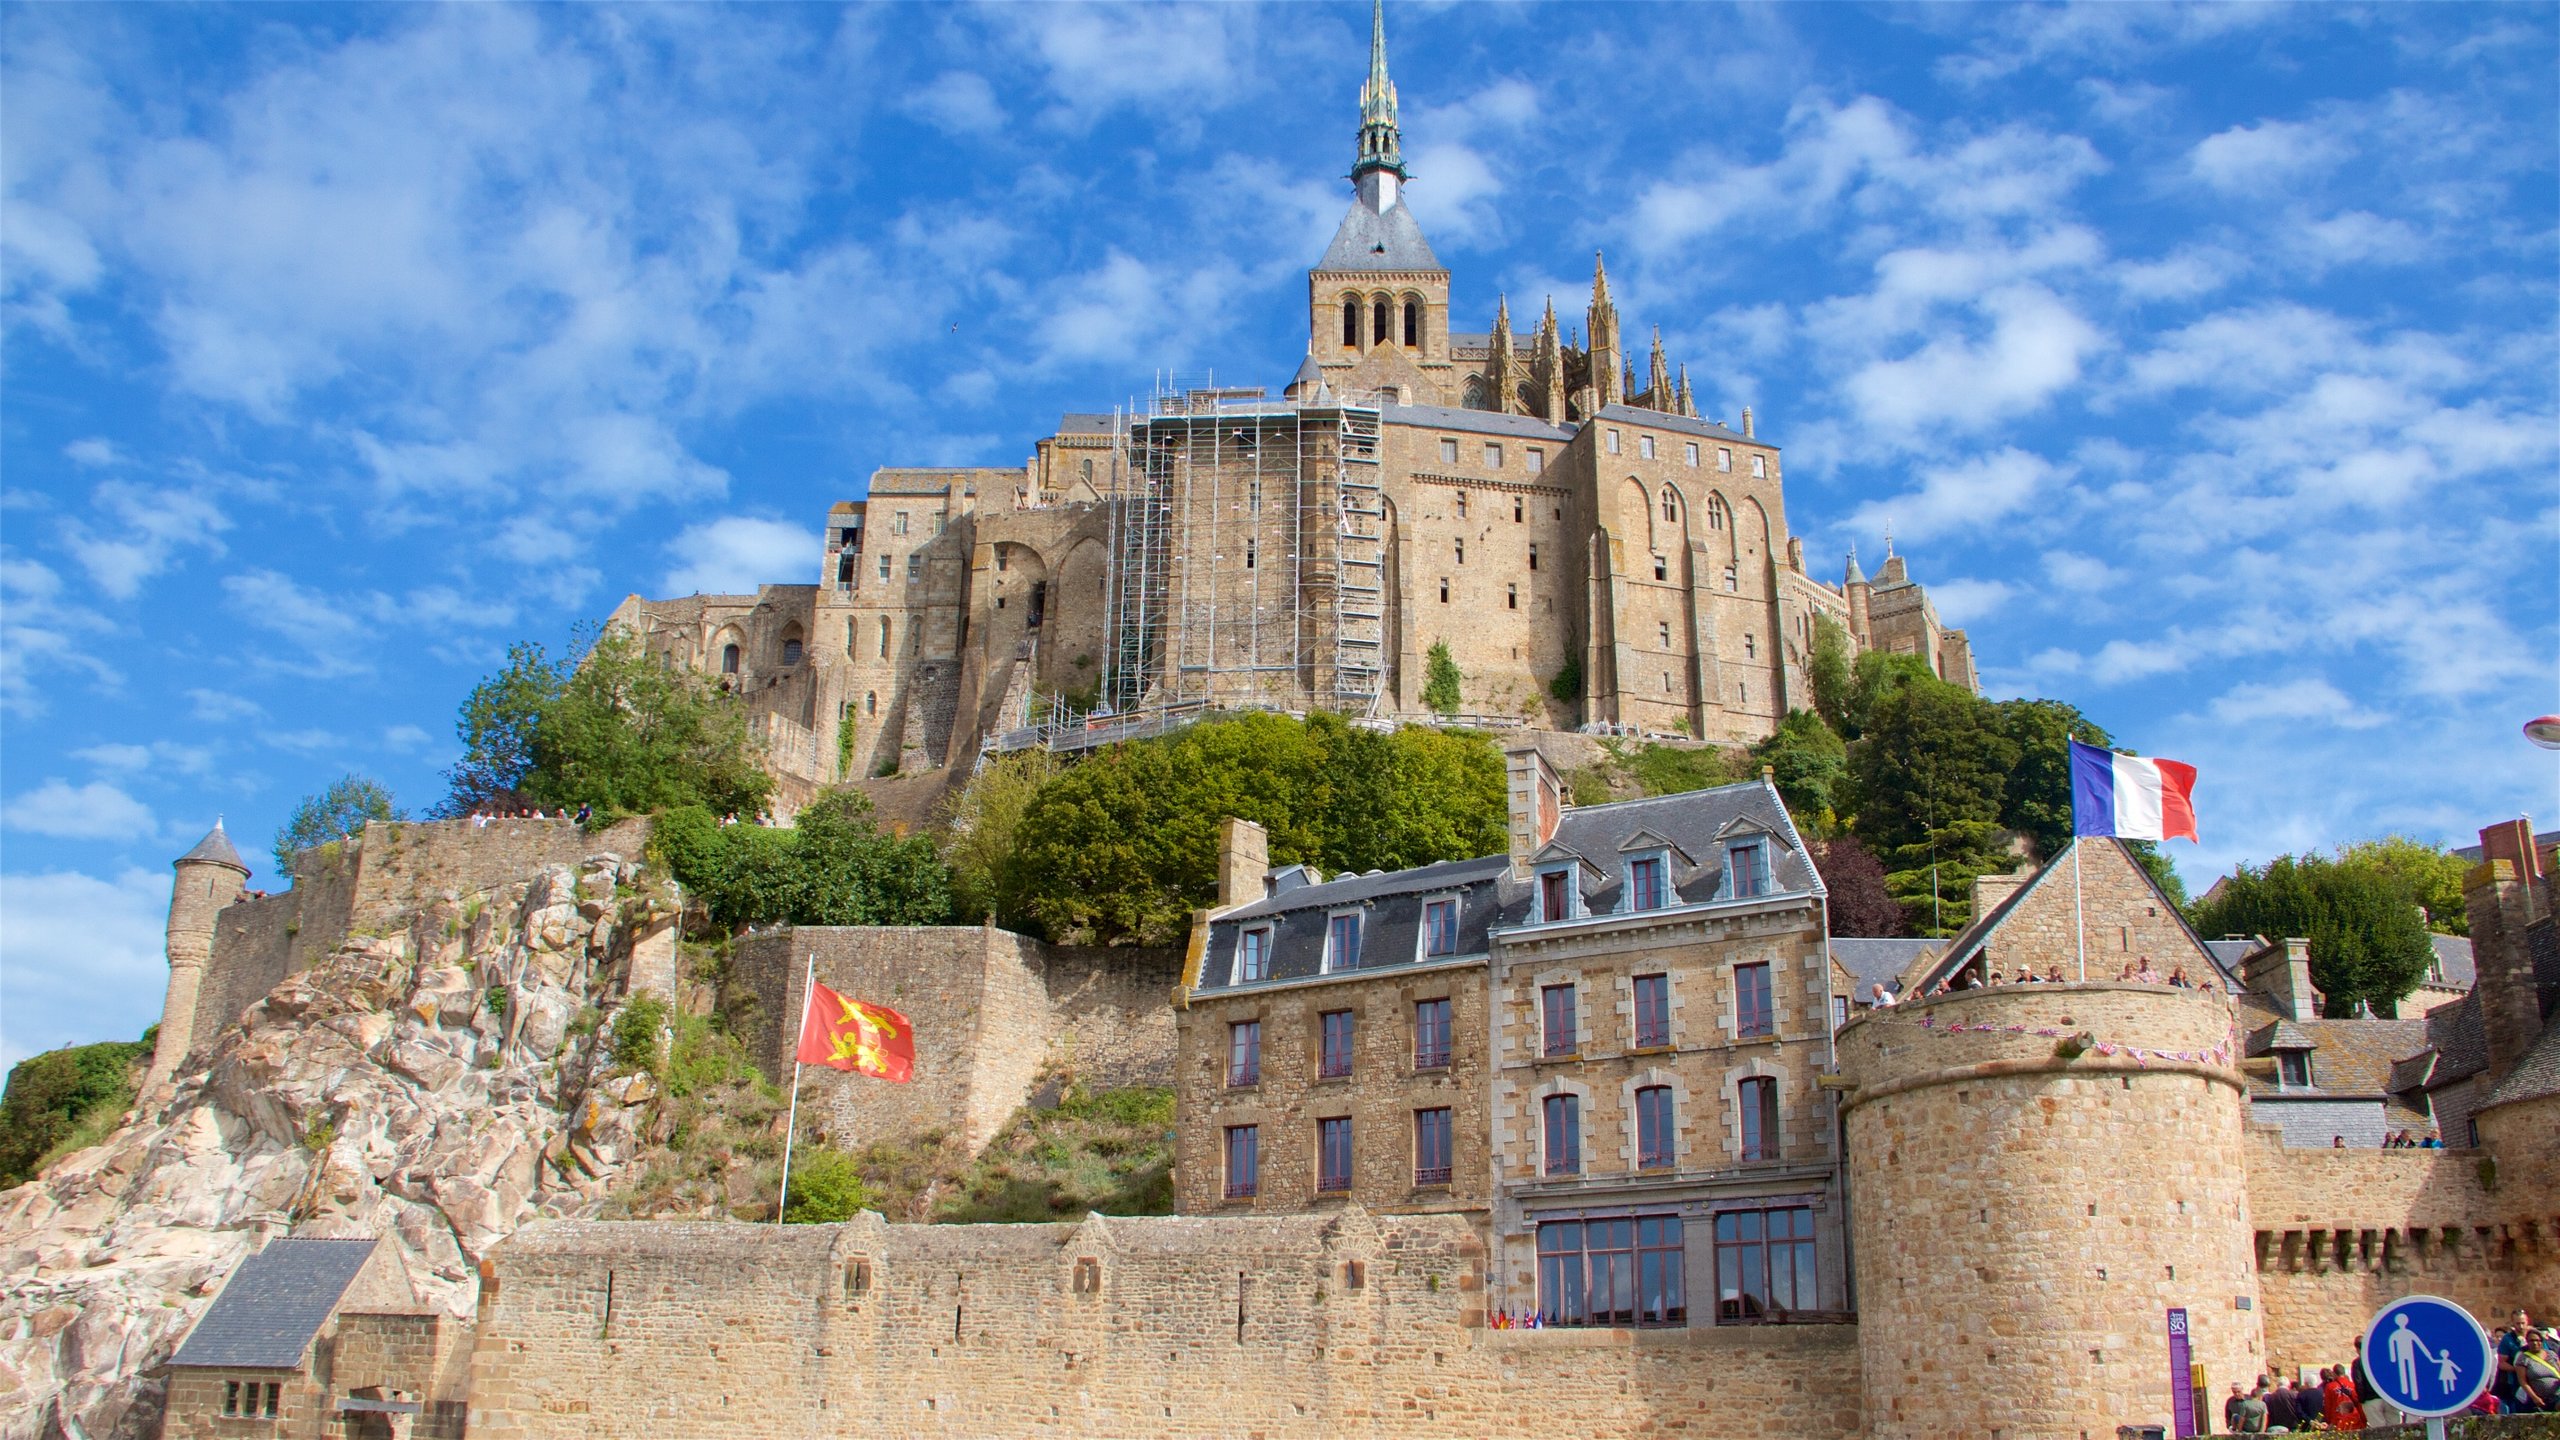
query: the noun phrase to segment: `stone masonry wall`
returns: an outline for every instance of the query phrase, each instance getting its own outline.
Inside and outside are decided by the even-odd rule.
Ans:
[[[2080,902],[2087,948],[2087,980],[2112,982],[2127,964],[2148,961],[2164,976],[2180,965],[2194,978],[2214,973],[2211,961],[2117,841],[2098,839],[2080,841]],[[2023,961],[2041,973],[2059,965],[2067,978],[2076,977],[2079,957],[2074,937],[2074,890],[2069,863],[2060,863],[2006,916],[1984,946],[1989,965],[2008,971]]]
[[[2194,1351],[2216,1393],[2264,1368],[2244,1169],[2240,1078],[2225,1062],[2093,1051],[2067,1061],[2056,1052],[2060,1036],[2089,1032],[2114,1047],[2208,1053],[2230,1041],[2231,1008],[2219,993],[2110,984],[1978,990],[1856,1018],[1839,1035],[1841,1073],[1856,1086],[1845,1105],[1866,1394],[1873,1395],[1866,1433],[1881,1440],[2069,1440],[2168,1417],[2166,1309],[2187,1309]]]
[[[1824,1440],[1858,1433],[1853,1326],[1678,1331],[1485,1331],[1476,1241],[1457,1217],[1375,1218],[1355,1209],[1329,1216],[1115,1219],[1056,1225],[891,1227],[871,1215],[839,1227],[547,1224],[523,1230],[495,1255],[474,1356],[470,1433],[479,1438],[675,1433],[707,1439],[825,1432],[939,1436],[1074,1434],[1146,1437],[1466,1436],[1553,1431],[1564,1416],[1577,1432],[1631,1437],[1770,1433]]]
[[[1175,1045],[1169,960],[1153,952],[1059,956],[1039,941],[991,927],[806,927],[765,932],[740,941],[733,965],[734,980],[756,998],[753,1055],[769,1072],[788,1084],[810,954],[820,983],[847,996],[889,1006],[906,1015],[915,1031],[913,1080],[903,1085],[816,1066],[802,1074],[802,1112],[838,1145],[853,1146],[955,1129],[972,1149],[982,1147],[1028,1097],[1044,1070],[1072,1070],[1087,1084],[1165,1083]]]

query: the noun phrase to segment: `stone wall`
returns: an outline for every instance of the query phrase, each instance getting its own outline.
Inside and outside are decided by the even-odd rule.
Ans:
[[[2265,1368],[2242,1150],[2242,1082],[2226,1061],[2096,1052],[2063,1059],[2060,1038],[2089,1032],[2113,1047],[2209,1054],[2230,1042],[2231,1007],[2219,993],[2118,985],[2001,987],[1873,1012],[1852,1021],[1838,1036],[1841,1074],[1855,1086],[1845,1104],[1865,1388],[1872,1397],[1866,1432],[1879,1440],[2003,1440],[2113,1434],[2117,1424],[2165,1421],[2169,1411],[2166,1309],[2188,1311],[2194,1352],[2216,1394]]]
[[[742,939],[733,962],[733,983],[755,999],[752,1053],[761,1066],[787,1084],[811,954],[819,983],[847,996],[889,1006],[906,1015],[916,1032],[913,1079],[903,1085],[815,1066],[802,1075],[803,1120],[814,1120],[833,1143],[849,1147],[955,1130],[972,1149],[982,1147],[1024,1102],[1043,1073],[1069,1073],[1094,1088],[1169,1081],[1175,1042],[1170,996],[1179,960],[1157,951],[1060,952],[1028,937],[990,927],[806,927],[773,930]]]
[[[2193,978],[2214,974],[2212,961],[2117,841],[2095,839],[2080,841],[2079,883],[2081,923],[2085,926],[2087,979],[2094,982],[2114,981],[2126,964],[2148,962],[2163,976],[2182,965]],[[2042,973],[2057,965],[2068,978],[2078,976],[2079,952],[2075,940],[2075,889],[2070,862],[2057,859],[1984,942],[1983,952],[1991,966],[2007,972],[2023,961]]]
[[[409,1432],[410,1440],[459,1440],[464,1433],[469,1353],[466,1330],[448,1316],[432,1313],[341,1313],[331,1351],[329,1381],[333,1393],[372,1399],[398,1399],[416,1402],[422,1406]]]
[[[889,1227],[871,1215],[837,1227],[549,1224],[524,1229],[495,1254],[474,1355],[471,1434],[488,1437],[668,1433],[713,1438],[819,1432],[970,1436],[1062,1433],[1138,1437],[1468,1436],[1556,1430],[1625,1436],[1777,1433],[1818,1439],[1858,1433],[1853,1326],[1683,1331],[1489,1331],[1481,1328],[1480,1249],[1456,1217],[1374,1218],[1357,1209],[1326,1217],[1093,1219],[1074,1225]]]
[[[195,1008],[191,1052],[199,1055],[207,1051],[222,1029],[236,1022],[240,1014],[293,972],[293,950],[304,901],[311,893],[299,887],[285,893],[235,901],[221,910],[215,918],[210,959],[206,965]]]

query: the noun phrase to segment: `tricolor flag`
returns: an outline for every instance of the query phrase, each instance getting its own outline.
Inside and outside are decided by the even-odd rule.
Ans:
[[[2197,775],[2195,767],[2180,762],[2126,755],[2072,740],[2069,745],[2075,835],[2160,840],[2175,837],[2198,839],[2192,797]]]
[[[811,980],[796,1055],[798,1062],[828,1066],[901,1083],[912,1079],[914,1050],[911,1028],[904,1015],[886,1007],[849,999]]]

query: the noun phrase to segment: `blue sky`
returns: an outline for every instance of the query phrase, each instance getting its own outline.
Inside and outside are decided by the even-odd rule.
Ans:
[[[1058,414],[1144,394],[1158,372],[1280,385],[1304,348],[1303,276],[1347,203],[1366,8],[14,6],[0,9],[0,322],[0,1061],[64,1041],[134,1034],[157,1014],[169,861],[221,814],[272,889],[266,842],[296,800],[348,770],[380,776],[414,809],[436,799],[456,701],[514,638],[558,640],[623,597],[813,579],[822,512],[880,464],[1017,463]],[[1397,4],[1387,14],[1418,216],[1453,275],[1461,328],[1486,328],[1497,294],[1578,318],[1601,247],[1632,335],[1658,325],[1712,416],[1756,415],[1786,451],[1790,522],[1828,575],[1852,542],[1872,563],[1888,526],[1951,620],[1970,626],[1988,691],[2072,699],[2133,747],[2198,763],[2205,844],[2173,847],[2192,882],[2238,861],[2398,830],[2445,842],[2518,810],[2560,816],[2560,771],[2516,727],[2560,703],[2560,435],[2555,435],[2555,12],[2549,5],[1624,8]]]

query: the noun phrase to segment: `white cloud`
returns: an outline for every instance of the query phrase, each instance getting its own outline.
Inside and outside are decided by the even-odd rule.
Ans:
[[[2079,380],[2084,359],[2104,342],[2101,333],[2047,288],[2022,284],[1985,295],[1979,307],[1989,322],[1989,333],[1976,338],[1957,333],[1937,338],[1910,355],[1872,362],[1846,378],[1842,387],[1863,419],[1890,432],[1929,430],[1972,431],[2039,409],[2051,395]]]
[[[45,671],[60,669],[84,671],[101,687],[112,688],[119,675],[94,653],[94,643],[109,628],[97,613],[64,600],[61,576],[42,562],[0,552],[0,711],[25,717],[39,715],[47,708],[49,687],[41,682]]]
[[[194,720],[216,723],[263,718],[266,713],[263,707],[244,697],[210,688],[193,688],[187,691]]]
[[[2288,190],[2297,180],[2319,176],[2347,159],[2353,148],[2342,136],[2321,125],[2269,120],[2253,126],[2235,126],[2199,142],[2188,155],[2188,169],[2198,180],[2224,193],[2259,196]]]
[[[210,774],[213,767],[213,755],[210,748],[157,739],[147,744],[105,743],[71,751],[74,758],[85,760],[104,772],[131,774],[154,770],[193,775]]]
[[[58,778],[52,778],[9,801],[0,816],[12,828],[63,839],[124,841],[147,838],[157,830],[151,810],[117,786],[100,780],[76,787]]]
[[[2011,447],[1956,464],[1937,467],[1924,473],[1917,489],[1892,498],[1871,501],[1859,507],[1844,524],[1864,534],[1886,529],[1899,538],[1917,540],[1952,534],[1981,533],[1997,528],[1995,523],[2027,507],[2069,474],[2042,457]]]
[[[81,466],[93,468],[102,468],[126,463],[126,458],[113,442],[103,437],[89,437],[71,442],[64,447],[65,456]]]
[[[12,1064],[31,1053],[72,1043],[136,1037],[160,1015],[166,983],[164,932],[170,882],[167,873],[136,867],[106,879],[75,872],[0,874],[0,992],[8,997],[0,1012],[0,1064]]]
[[[2390,717],[2363,709],[2327,680],[2312,675],[2274,682],[2247,682],[2234,686],[2210,703],[2213,719],[2232,726],[2274,721],[2293,728],[2326,724],[2351,729],[2369,729],[2388,723]]]
[[[667,593],[752,594],[761,584],[809,583],[823,556],[822,537],[802,526],[766,518],[730,516],[688,527],[666,546],[675,563],[663,583]]]
[[[976,135],[991,133],[1001,129],[1007,117],[988,81],[981,74],[953,69],[916,88],[906,101],[909,109],[942,128],[959,134]]]
[[[1974,578],[1956,578],[1929,582],[1928,594],[1942,621],[1950,626],[1963,627],[1998,613],[2021,594],[2020,587],[2004,581]]]
[[[119,600],[132,599],[147,579],[165,569],[188,550],[200,549],[217,556],[224,550],[220,535],[232,527],[230,519],[199,489],[152,488],[121,482],[101,484],[93,498],[100,515],[96,522],[75,520],[65,525],[64,544],[103,592]]]
[[[347,742],[342,736],[323,727],[306,727],[289,730],[270,729],[263,733],[263,738],[269,743],[279,748],[306,755],[344,748]]]
[[[2119,587],[2127,578],[2123,572],[2098,557],[2064,550],[2046,552],[2041,559],[2048,580],[2057,588],[2079,594],[2102,593]]]
[[[406,724],[389,726],[383,733],[382,742],[385,748],[396,752],[411,753],[425,750],[433,744],[432,737],[422,727]]]
[[[1040,66],[1063,114],[1086,122],[1104,111],[1124,105],[1159,111],[1182,111],[1202,101],[1232,100],[1239,84],[1235,55],[1254,16],[1244,7],[1079,6],[1045,5],[1008,8],[994,13],[1001,37],[1028,51]]]
[[[371,667],[365,655],[372,630],[351,605],[308,588],[278,571],[260,569],[225,577],[221,584],[237,617],[246,624],[283,636],[304,650],[308,672],[323,677],[357,674]]]

